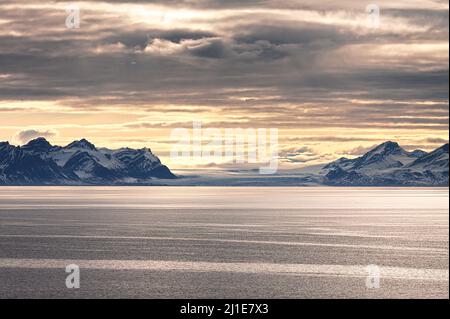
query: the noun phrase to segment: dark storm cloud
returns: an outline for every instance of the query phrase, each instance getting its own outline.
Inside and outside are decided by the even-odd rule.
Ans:
[[[138,48],[144,50],[153,39],[163,39],[175,43],[179,43],[183,40],[197,40],[205,38],[211,38],[216,37],[215,33],[198,30],[181,29],[169,30],[140,29],[139,29],[132,32],[118,34],[114,34],[113,36],[104,38],[100,41],[107,44],[116,43],[120,43],[131,49]]]
[[[191,55],[202,58],[211,58],[216,59],[225,58],[229,53],[227,45],[223,41],[219,40],[214,40],[202,43],[199,45],[194,47],[189,50]]]
[[[289,127],[339,126],[346,127],[381,127],[445,129],[448,125],[448,58],[431,46],[448,42],[448,9],[430,9],[390,8],[383,11],[383,22],[393,26],[377,32],[352,24],[352,13],[359,20],[364,13],[364,6],[345,0],[338,9],[311,1],[249,1],[187,0],[180,1],[108,1],[113,4],[136,3],[142,5],[159,4],[168,9],[182,7],[206,10],[198,12],[201,17],[186,18],[175,24],[158,23],[150,19],[129,17],[126,11],[113,12],[115,6],[95,9],[97,2],[83,8],[81,30],[67,30],[64,25],[66,12],[50,3],[47,7],[19,7],[27,1],[16,2],[16,10],[7,1],[0,14],[0,97],[4,100],[72,99],[60,102],[75,108],[92,109],[105,102],[110,106],[131,105],[154,111],[154,105],[200,106],[235,115],[255,125]],[[305,13],[281,14],[275,9],[291,8],[311,10]],[[244,8],[254,8],[267,11],[251,13],[239,11]],[[228,14],[206,9],[226,7]],[[351,100],[374,100],[369,104],[357,104]],[[423,105],[419,101],[431,101],[440,103]],[[406,46],[382,47],[389,44]],[[397,105],[398,101],[411,103]]]
[[[297,23],[294,25],[282,25],[281,23],[273,25],[255,24],[247,26],[244,30],[236,30],[235,39],[239,42],[251,43],[259,41],[266,41],[276,45],[289,44],[299,44],[308,45],[332,43],[345,43],[349,39],[358,37],[355,34],[341,32],[334,26],[324,26],[319,24],[309,23]]]

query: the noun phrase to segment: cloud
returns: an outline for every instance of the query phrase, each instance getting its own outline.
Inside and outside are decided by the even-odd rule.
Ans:
[[[280,159],[282,163],[302,163],[319,162],[328,156],[330,154],[321,154],[312,148],[308,146],[301,146],[303,147],[291,148],[286,148],[280,151],[279,155],[279,159]]]
[[[189,48],[189,53],[194,56],[206,58],[218,59],[226,57],[228,54],[228,49],[225,43],[218,39],[214,39]]]
[[[166,129],[199,118],[219,127],[275,127],[288,130],[305,130],[304,135],[316,135],[305,142],[379,142],[381,136],[371,137],[370,132],[394,132],[401,137],[413,129],[424,144],[427,135],[441,137],[448,133],[448,32],[448,3],[428,0],[381,0],[377,2],[383,8],[380,30],[367,28],[365,8],[360,1],[224,0],[81,1],[81,29],[69,30],[63,25],[66,17],[65,1],[26,1],[0,2],[0,109],[5,124],[20,126],[20,108],[13,108],[7,103],[13,101],[38,101],[55,103],[75,113],[60,116],[61,125],[86,120],[99,110],[125,114],[146,112],[152,115],[130,121],[124,117],[122,126],[134,131]],[[307,160],[307,155],[293,152],[290,160]],[[45,127],[45,122],[26,126]],[[330,138],[332,129],[340,132]],[[193,114],[194,107],[203,111]],[[369,133],[358,135],[355,131]]]
[[[323,136],[320,136],[290,137],[286,139],[290,142],[327,142],[331,143],[348,142],[353,142],[360,141],[358,142],[371,141],[379,141],[379,139],[377,138],[365,137],[354,136],[356,137],[336,136],[332,136],[327,135]]]
[[[374,144],[376,145],[368,146],[359,146],[343,152],[342,155],[360,156],[365,154],[380,144]]]
[[[426,144],[427,143],[434,144],[443,144],[448,143],[448,139],[438,138],[429,138],[425,139]]]
[[[54,137],[58,135],[58,132],[53,130],[46,130],[30,129],[28,130],[24,130],[18,133],[14,138],[14,139],[22,144],[25,144],[31,140],[35,139],[39,137],[49,138]]]

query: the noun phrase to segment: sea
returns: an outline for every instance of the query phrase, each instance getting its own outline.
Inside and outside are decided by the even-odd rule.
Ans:
[[[408,188],[250,187],[0,187],[0,298],[150,298],[154,299],[243,298],[283,298],[302,299],[325,298],[449,298],[449,188]]]

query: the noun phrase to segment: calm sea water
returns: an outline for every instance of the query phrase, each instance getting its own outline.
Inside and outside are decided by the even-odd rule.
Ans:
[[[0,298],[93,298],[402,298],[449,298],[449,189],[289,188],[74,187],[0,187]],[[80,289],[67,289],[65,267],[70,264],[80,265]],[[379,287],[367,286],[368,277],[373,279],[373,269],[379,270]]]

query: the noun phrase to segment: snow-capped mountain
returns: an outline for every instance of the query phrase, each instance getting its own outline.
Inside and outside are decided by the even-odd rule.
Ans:
[[[399,146],[399,144],[394,142],[386,142],[376,147],[361,157],[352,160],[344,158],[342,158],[335,162],[328,164],[325,169],[341,168],[347,171],[354,171],[371,175],[375,172],[378,173],[382,171],[390,170],[402,167],[411,163],[428,153],[417,150],[413,152],[408,152]]]
[[[40,156],[40,153],[49,150],[43,140],[30,142],[27,146],[22,148],[13,146],[6,142],[0,143],[0,184],[40,184],[44,182],[47,184],[57,184],[68,183],[72,181],[79,180],[77,176],[71,172],[59,167],[55,162],[48,158]]]
[[[98,149],[91,143],[85,139],[75,141],[64,147],[54,146],[43,138],[38,138],[23,146],[14,146],[6,142],[0,143],[0,184],[35,185],[75,185],[92,184],[96,185],[133,184],[144,184],[156,179],[176,179],[175,175],[147,148],[136,150],[127,148],[116,150],[112,150],[105,148]]]
[[[85,139],[73,142],[65,147],[54,146],[42,138],[38,138],[21,147],[11,145],[7,142],[0,142],[0,185],[144,185],[157,184],[162,179],[166,180],[162,184],[173,185],[210,185],[269,186],[322,185],[345,186],[449,186],[449,148],[447,144],[429,153],[419,150],[408,152],[394,142],[386,142],[374,148],[362,156],[354,159],[342,158],[327,165],[317,167],[312,170],[305,169],[296,173],[279,171],[275,176],[265,177],[242,174],[232,174],[232,177],[213,177],[209,176],[179,179],[147,148],[137,150],[128,148],[113,150],[97,147]]]
[[[354,159],[342,158],[323,167],[321,172],[324,176],[324,183],[330,185],[357,186],[380,186],[384,185],[395,186],[448,186],[448,181],[449,159],[448,144],[445,145],[430,153],[418,150],[411,152],[406,151],[394,142],[386,142],[376,147],[361,157]]]
[[[408,168],[425,171],[423,170],[442,171],[448,171],[449,167],[449,144],[446,144],[432,152],[421,157],[416,160],[409,165],[408,164]]]

